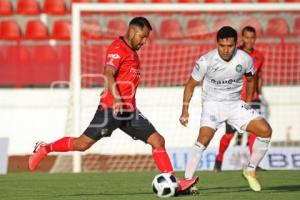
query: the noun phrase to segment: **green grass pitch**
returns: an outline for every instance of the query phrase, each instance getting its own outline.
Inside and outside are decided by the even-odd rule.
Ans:
[[[160,199],[152,192],[151,183],[156,172],[135,172],[127,173],[123,172],[117,173],[116,172],[106,173],[100,173],[60,174],[36,173],[10,173],[7,175],[0,176],[0,199],[4,200],[96,200],[145,200]],[[170,198],[178,200],[182,199],[217,200],[274,200],[296,200],[300,199],[300,170],[294,171],[267,171],[257,172],[262,185],[262,192],[254,192],[249,189],[247,183],[242,177],[240,171],[215,173],[213,172],[199,172],[200,180],[197,185],[200,193],[193,196],[180,196]],[[184,174],[178,173],[179,177]]]

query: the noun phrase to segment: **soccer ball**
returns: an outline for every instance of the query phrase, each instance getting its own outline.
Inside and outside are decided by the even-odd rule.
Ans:
[[[175,176],[169,173],[163,173],[155,176],[152,182],[152,188],[154,193],[157,194],[158,197],[169,197],[174,196],[176,191],[178,187],[178,182]]]

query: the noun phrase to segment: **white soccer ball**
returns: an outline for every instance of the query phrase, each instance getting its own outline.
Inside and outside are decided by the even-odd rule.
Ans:
[[[174,196],[178,187],[178,182],[175,176],[169,173],[163,173],[155,176],[152,182],[152,188],[154,193],[157,194],[158,197],[169,197]]]

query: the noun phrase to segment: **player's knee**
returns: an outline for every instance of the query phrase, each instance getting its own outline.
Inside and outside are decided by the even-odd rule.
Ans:
[[[148,144],[150,144],[153,148],[157,148],[164,147],[165,145],[165,141],[164,137],[157,133],[156,133],[152,135],[151,135],[148,140]]]
[[[74,150],[83,152],[84,151],[90,148],[91,144],[85,143],[76,143],[78,144],[74,145]]]
[[[264,126],[263,125],[261,132],[264,137],[268,137],[268,138],[272,136],[272,129],[268,124]]]

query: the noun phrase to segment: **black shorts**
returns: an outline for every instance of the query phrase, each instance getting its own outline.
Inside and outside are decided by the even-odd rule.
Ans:
[[[138,139],[146,143],[150,135],[157,132],[153,125],[147,120],[137,108],[135,111],[129,112],[125,112],[117,116],[113,116],[113,110],[109,108],[105,108],[99,106],[90,124],[84,132],[85,135],[95,140],[99,140],[103,137],[109,137],[115,129],[119,128],[134,139]]]
[[[260,100],[253,100],[250,106],[259,113],[261,113],[261,104]],[[225,126],[225,133],[230,134],[238,132],[235,128],[228,124],[226,120],[225,124],[226,128]]]

